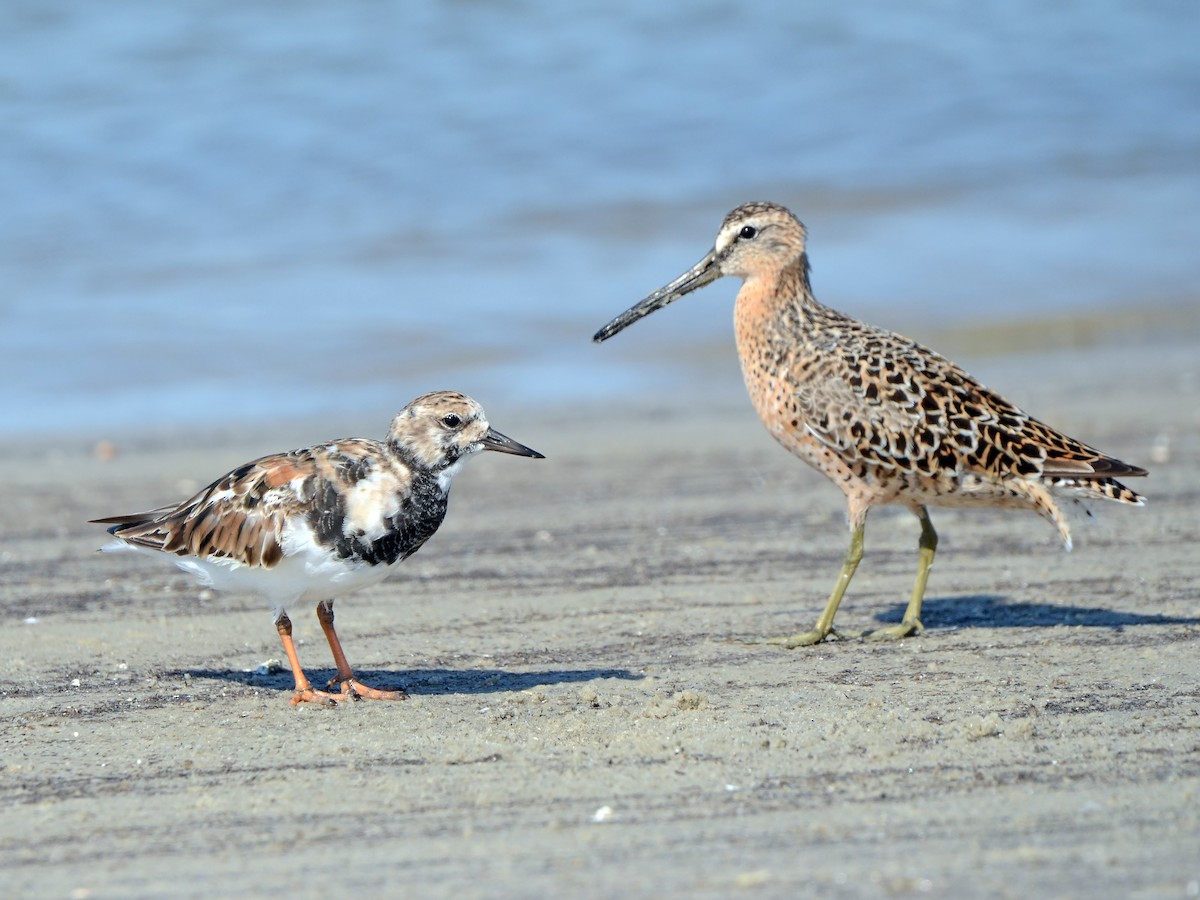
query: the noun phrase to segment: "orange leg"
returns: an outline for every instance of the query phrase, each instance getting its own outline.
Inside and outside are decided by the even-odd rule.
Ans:
[[[275,622],[295,679],[295,692],[290,702],[293,706],[303,702],[312,702],[321,704],[332,705],[339,699],[349,699],[345,696],[337,696],[314,689],[301,668],[292,637],[292,623],[286,612],[282,612]]]
[[[334,627],[333,600],[323,600],[316,606],[316,613],[330,647],[338,673],[329,682],[330,689],[340,683],[344,695],[359,699],[388,700],[402,700],[408,698],[404,690],[381,690],[363,684],[356,679],[345,655]]]

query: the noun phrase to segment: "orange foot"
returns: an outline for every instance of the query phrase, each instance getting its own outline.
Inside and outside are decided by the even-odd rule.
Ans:
[[[407,693],[403,690],[381,690],[363,684],[352,678],[339,683],[342,689],[340,693],[319,690],[310,686],[296,690],[289,703],[294,707],[302,703],[312,703],[325,706],[335,706],[339,703],[357,701],[362,699],[398,701],[407,699]],[[330,689],[337,686],[339,682],[335,679],[329,682]]]
[[[336,706],[338,702],[350,700],[351,696],[345,693],[341,694],[333,694],[315,689],[310,686],[298,687],[290,701],[291,706],[296,706],[302,703],[312,703],[325,706]]]
[[[403,689],[387,690],[379,689],[363,684],[352,675],[347,678],[339,679],[335,676],[327,685],[331,689],[340,684],[342,695],[332,695],[336,699],[351,699],[356,700],[363,699],[397,701],[407,699],[408,695]]]

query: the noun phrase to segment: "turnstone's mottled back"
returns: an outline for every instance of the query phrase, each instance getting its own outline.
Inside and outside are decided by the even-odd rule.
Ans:
[[[491,429],[479,403],[461,393],[441,391],[418,397],[396,415],[384,442],[354,437],[261,458],[234,469],[186,501],[148,512],[98,519],[117,539],[104,550],[131,550],[168,558],[212,588],[257,593],[272,602],[277,627],[297,683],[292,703],[357,699],[403,699],[405,692],[373,689],[355,679],[334,629],[333,598],[382,581],[394,565],[414,553],[436,532],[446,513],[451,480],[467,456],[484,449],[537,458],[542,455]],[[338,673],[328,686],[341,685],[339,695],[313,689],[299,665],[285,605],[316,600],[318,619],[332,650]]]
[[[783,446],[837,483],[848,499],[851,540],[839,577],[814,630],[770,641],[790,648],[817,643],[831,632],[836,610],[862,556],[864,524],[870,507],[897,502],[910,508],[921,522],[919,573],[902,623],[870,633],[871,638],[894,639],[923,631],[919,612],[938,539],[925,509],[929,505],[1033,509],[1056,525],[1068,550],[1071,535],[1058,502],[1104,499],[1141,506],[1143,499],[1115,478],[1146,475],[1146,471],[1108,456],[1045,425],[977,382],[959,366],[909,339],[863,323],[818,303],[811,292],[805,228],[789,210],[774,203],[752,202],[727,214],[711,251],[679,278],[653,293],[601,329],[593,339],[602,342],[644,316],[727,274],[744,278],[735,306],[736,342],[746,385],[757,411],[770,432]]]

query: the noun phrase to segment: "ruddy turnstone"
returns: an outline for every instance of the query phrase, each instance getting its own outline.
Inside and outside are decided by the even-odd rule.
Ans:
[[[385,441],[351,438],[264,457],[235,468],[186,501],[147,512],[96,519],[117,539],[103,550],[132,550],[170,560],[211,588],[256,593],[273,603],[276,626],[296,681],[292,704],[365,698],[395,700],[406,697],[404,690],[381,690],[359,683],[346,659],[334,627],[333,598],[382,581],[397,563],[416,552],[436,532],[446,513],[451,481],[468,455],[484,449],[539,459],[543,455],[491,429],[479,403],[461,393],[441,391],[418,396],[395,416]],[[285,605],[316,600],[316,613],[338,669],[328,688],[340,685],[340,694],[314,689],[300,666]]]
[[[696,265],[607,324],[593,338],[601,343],[644,316],[727,274],[744,278],[735,306],[736,341],[746,386],[760,418],[779,443],[835,482],[847,497],[851,539],[837,582],[813,630],[768,641],[789,648],[819,643],[832,632],[836,610],[862,556],[865,522],[870,508],[894,502],[907,506],[921,521],[918,576],[901,623],[869,633],[872,639],[895,639],[924,631],[919,614],[938,539],[926,510],[927,505],[1032,509],[1056,526],[1068,550],[1072,539],[1058,502],[1103,499],[1141,506],[1144,499],[1115,479],[1144,475],[1147,471],[1108,456],[1045,425],[981,384],[952,362],[909,339],[853,319],[815,301],[810,285],[805,228],[789,210],[774,203],[752,202],[727,214],[712,249]]]

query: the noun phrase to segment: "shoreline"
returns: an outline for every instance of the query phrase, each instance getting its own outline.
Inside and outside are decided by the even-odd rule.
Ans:
[[[370,402],[354,396],[352,379],[345,382],[351,411],[315,408],[283,415],[239,412],[223,419],[211,416],[196,420],[195,425],[178,421],[178,411],[186,399],[167,413],[172,420],[163,425],[121,424],[52,428],[24,427],[0,434],[0,455],[29,441],[67,442],[89,437],[97,442],[130,439],[169,446],[180,434],[198,438],[213,446],[266,424],[309,442],[344,435],[337,427],[371,428],[370,434],[383,433],[390,415],[411,397],[432,389],[460,389],[482,401],[490,415],[502,416],[514,410],[521,415],[543,406],[553,418],[583,410],[620,406],[642,410],[667,401],[654,399],[655,395],[715,397],[732,408],[745,401],[729,323],[698,336],[693,326],[683,333],[657,331],[656,337],[612,342],[599,349],[590,343],[584,321],[576,329],[580,354],[599,374],[617,380],[574,398],[558,388],[537,393],[533,402],[509,380],[490,386],[476,368],[478,350],[461,350],[463,371],[417,378],[410,370],[361,372]],[[979,323],[944,322],[924,312],[897,315],[865,314],[867,320],[892,329],[944,355],[973,373],[981,362],[1058,353],[1200,341],[1200,305],[1178,301],[1011,317],[993,315]],[[292,394],[281,398],[288,409],[303,409],[305,384],[296,382]],[[551,360],[547,378],[561,376],[562,360]],[[493,347],[489,361],[503,369],[507,364]],[[442,373],[456,368],[452,357],[433,370]],[[373,414],[383,418],[373,426],[369,419]],[[384,382],[397,388],[381,389]]]
[[[254,598],[200,593],[185,576],[144,559],[94,553],[105,534],[84,519],[165,501],[251,457],[333,436],[323,421],[115,435],[116,456],[101,461],[85,438],[0,441],[11,497],[0,512],[6,753],[0,855],[14,895],[117,896],[383,892],[414,883],[433,896],[771,896],[918,893],[945,896],[1183,896],[1198,882],[1195,836],[1200,833],[1196,647],[1200,624],[1194,549],[1200,536],[1200,363],[1185,339],[1156,339],[959,360],[985,382],[1052,425],[1152,472],[1135,487],[1151,499],[1144,510],[1105,504],[1067,555],[1048,524],[1025,512],[932,510],[942,542],[927,598],[924,636],[884,646],[846,640],[788,653],[744,641],[809,626],[823,604],[845,548],[844,502],[832,484],[776,447],[752,413],[733,365],[686,389],[649,384],[644,397],[562,408],[497,405],[488,412],[497,428],[547,454],[535,467],[484,457],[457,477],[447,520],[437,535],[385,583],[338,601],[338,625],[351,661],[367,683],[409,688],[408,702],[349,704],[335,710],[289,708],[290,675],[253,675],[254,668],[281,655],[268,610]],[[847,630],[899,620],[916,565],[916,526],[905,510],[876,512],[868,523],[866,555],[837,620]],[[312,610],[291,610],[303,662],[315,683],[333,672]]]

